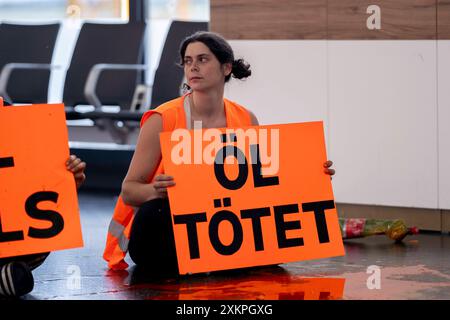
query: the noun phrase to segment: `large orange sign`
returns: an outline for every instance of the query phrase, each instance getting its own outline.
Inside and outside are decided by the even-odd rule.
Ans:
[[[160,135],[165,173],[174,177],[176,185],[168,190],[180,274],[203,272],[322,258],[345,255],[335,207],[330,177],[324,173],[323,163],[327,160],[322,122],[306,123],[263,126],[237,129],[215,129],[167,132]],[[215,133],[210,130],[220,131]]]
[[[0,258],[65,249],[83,246],[76,190],[73,174],[66,169],[65,163],[69,156],[68,136],[63,105],[34,105],[30,106],[0,107]]]

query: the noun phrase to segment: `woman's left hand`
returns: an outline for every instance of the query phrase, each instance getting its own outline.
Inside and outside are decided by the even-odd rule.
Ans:
[[[329,160],[327,160],[324,164],[324,169],[325,167],[324,171],[326,175],[327,174],[331,176],[331,178],[332,180],[332,176],[335,174],[335,170],[331,168],[333,164],[333,162]]]

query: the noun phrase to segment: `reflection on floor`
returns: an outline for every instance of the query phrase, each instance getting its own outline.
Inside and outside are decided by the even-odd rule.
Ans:
[[[35,280],[35,290],[23,299],[224,299],[450,299],[450,236],[430,233],[407,237],[402,244],[396,244],[386,237],[382,236],[346,241],[346,256],[320,260],[285,264],[278,266],[186,276],[175,279],[158,279],[131,265],[128,271],[116,272],[108,271],[102,256],[106,233],[116,196],[107,194],[80,194],[80,206],[85,248],[53,252],[44,264],[34,272]]]

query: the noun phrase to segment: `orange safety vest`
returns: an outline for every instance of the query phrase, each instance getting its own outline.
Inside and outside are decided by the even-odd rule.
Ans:
[[[108,263],[109,268],[115,270],[122,270],[127,268],[128,266],[124,259],[128,250],[129,236],[134,216],[138,208],[130,206],[124,203],[121,196],[119,196],[115,208],[112,219],[110,223],[103,257]],[[141,120],[141,127],[152,114],[157,113],[162,116],[163,128],[163,132],[172,131],[179,128],[186,128],[186,118],[184,108],[184,98],[188,95],[185,95],[161,105],[155,109],[147,111],[143,116]],[[251,126],[251,120],[250,113],[243,107],[227,99],[224,99],[226,119],[227,127],[240,127]],[[155,176],[164,173],[161,160],[156,168],[147,181],[152,182]]]

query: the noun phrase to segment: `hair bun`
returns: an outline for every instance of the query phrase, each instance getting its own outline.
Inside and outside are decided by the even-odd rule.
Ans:
[[[243,79],[248,77],[251,75],[250,64],[249,64],[243,59],[238,59],[233,61],[232,66],[232,74],[234,78],[239,79]]]

